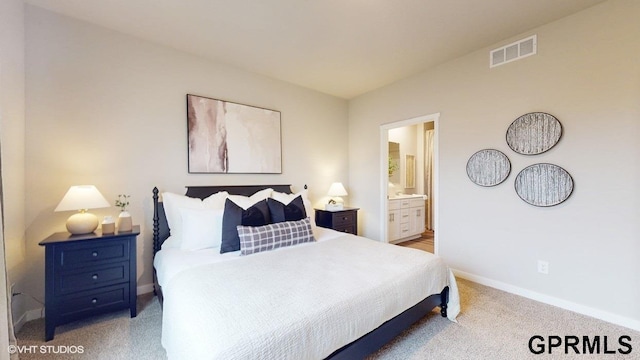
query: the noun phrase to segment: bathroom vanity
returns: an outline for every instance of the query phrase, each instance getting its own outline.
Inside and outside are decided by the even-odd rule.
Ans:
[[[425,205],[426,195],[398,195],[388,199],[388,243],[398,243],[409,240],[419,238],[425,230]]]

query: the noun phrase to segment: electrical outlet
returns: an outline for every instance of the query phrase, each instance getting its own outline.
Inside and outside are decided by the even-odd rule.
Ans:
[[[538,272],[544,274],[549,274],[549,262],[547,261],[542,260],[538,260],[538,264],[537,269],[538,267]]]

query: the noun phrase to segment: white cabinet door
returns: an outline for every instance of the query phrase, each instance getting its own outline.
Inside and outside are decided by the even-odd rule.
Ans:
[[[401,218],[399,209],[395,210],[390,209],[388,213],[388,242],[394,241],[400,238],[400,220]]]
[[[410,235],[417,235],[423,233],[425,230],[425,207],[423,206],[421,207],[414,207],[410,208]]]

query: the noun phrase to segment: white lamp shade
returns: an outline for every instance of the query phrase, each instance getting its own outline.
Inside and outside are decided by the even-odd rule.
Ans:
[[[109,203],[98,190],[94,185],[81,185],[79,186],[72,186],[67,192],[54,211],[56,212],[63,211],[73,211],[110,207]]]
[[[74,235],[91,233],[98,227],[98,220],[96,216],[85,211],[89,209],[110,207],[109,203],[97,189],[94,185],[81,185],[79,186],[72,186],[65,195],[54,211],[56,212],[63,211],[81,211],[78,213],[74,214],[69,217],[66,223],[66,227],[69,232]]]
[[[338,182],[334,182],[330,187],[328,192],[328,196],[334,197],[347,196],[348,194],[342,183]]]

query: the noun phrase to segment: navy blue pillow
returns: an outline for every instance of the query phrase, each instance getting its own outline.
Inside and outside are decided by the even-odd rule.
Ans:
[[[304,206],[303,201],[301,196],[298,196],[286,205],[278,201],[271,198],[267,198],[267,203],[269,210],[271,218],[272,223],[276,223],[288,221],[297,221],[305,219],[307,217]]]
[[[240,241],[237,229],[237,225],[250,226],[262,226],[270,223],[270,217],[268,205],[266,200],[262,200],[245,210],[229,199],[226,199],[223,216],[222,229],[222,239],[220,253],[223,253],[240,250]]]

